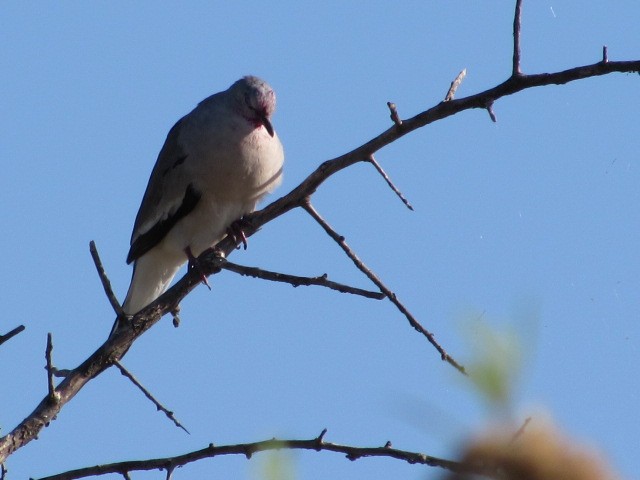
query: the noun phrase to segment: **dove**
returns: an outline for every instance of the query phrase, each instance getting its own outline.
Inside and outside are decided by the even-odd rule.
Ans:
[[[153,169],[134,224],[127,264],[134,263],[131,282],[123,304],[123,312],[128,316],[132,316],[160,296],[168,287],[178,270],[186,262],[197,267],[196,258],[204,251],[219,242],[243,216],[255,210],[259,201],[281,183],[284,158],[283,147],[271,123],[276,104],[275,92],[266,82],[254,76],[245,76],[223,91],[206,98],[171,128]]]

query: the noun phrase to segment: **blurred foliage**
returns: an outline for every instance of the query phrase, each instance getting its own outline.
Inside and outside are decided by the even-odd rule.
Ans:
[[[293,455],[288,451],[272,451],[265,454],[263,462],[260,467],[260,471],[257,477],[261,480],[295,480],[296,478]]]
[[[473,351],[472,361],[467,362],[467,368],[470,378],[475,386],[489,404],[503,410],[508,410],[511,404],[513,391],[521,373],[523,356],[522,343],[516,331],[506,329],[501,331],[493,328],[485,323],[479,323],[474,326],[475,340],[472,345]]]
[[[517,304],[513,312],[505,322],[487,321],[484,313],[465,315],[462,324],[464,337],[468,346],[466,350],[472,353],[464,363],[472,384],[487,403],[498,414],[510,415],[515,402],[514,397],[518,384],[522,380],[524,365],[534,354],[538,333],[538,327],[540,322],[539,308],[536,301],[525,301]]]

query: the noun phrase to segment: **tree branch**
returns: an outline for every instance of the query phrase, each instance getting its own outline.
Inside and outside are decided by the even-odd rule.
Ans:
[[[436,457],[421,453],[396,449],[391,447],[389,442],[383,447],[358,447],[325,442],[323,438],[326,430],[319,437],[308,440],[292,440],[272,439],[258,442],[220,446],[215,446],[211,444],[206,448],[177,456],[151,459],[121,462],[82,468],[42,478],[38,480],[71,480],[113,473],[126,475],[130,472],[137,471],[164,470],[171,472],[176,468],[204,459],[224,455],[243,455],[250,459],[254,453],[272,450],[301,450],[328,451],[346,454],[346,458],[352,461],[367,457],[379,457],[394,458],[412,464],[427,465],[461,473],[473,473],[491,475],[490,471],[486,468],[476,466],[472,467],[461,463]]]
[[[112,290],[111,285],[103,266],[93,239],[90,243],[90,252],[103,287],[106,295],[117,317],[123,317],[124,313],[120,304]]]
[[[158,411],[162,411],[175,425],[183,430],[188,434],[190,433],[178,420],[174,415],[174,413],[165,407],[152,395],[150,391],[143,386],[132,373],[127,370],[119,361],[115,360],[114,365],[120,370],[121,374],[129,379],[145,396],[148,399],[153,403]]]
[[[394,184],[379,163],[378,163],[373,155],[371,155],[368,160],[374,167],[383,178],[387,184],[392,190],[400,199],[409,210],[413,211],[414,209],[413,207],[398,188]]]
[[[306,277],[298,276],[265,270],[258,268],[245,266],[233,263],[226,260],[220,261],[220,268],[245,276],[249,276],[266,280],[278,282],[288,283],[296,287],[313,285],[326,287],[344,293],[348,293],[379,300],[384,298],[384,294],[353,287],[328,280],[326,274],[318,277]]]

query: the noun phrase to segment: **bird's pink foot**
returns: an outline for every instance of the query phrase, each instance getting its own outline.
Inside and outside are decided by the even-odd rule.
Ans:
[[[211,290],[211,286],[208,282],[207,278],[204,274],[198,260],[192,253],[190,247],[186,247],[184,251],[188,258],[188,267],[191,271],[191,269],[196,269],[200,276],[201,281],[205,285]]]

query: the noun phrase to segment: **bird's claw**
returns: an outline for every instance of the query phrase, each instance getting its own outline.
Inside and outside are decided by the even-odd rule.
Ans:
[[[246,235],[244,229],[248,224],[244,218],[240,218],[232,223],[227,229],[227,235],[231,237],[235,243],[237,249],[240,249],[242,244],[244,250],[247,250],[248,243]]]
[[[190,247],[185,248],[185,252],[188,258],[188,266],[189,270],[196,269],[200,277],[201,282],[208,287],[209,290],[212,290],[210,285],[205,274],[204,273],[198,260],[192,253]]]

